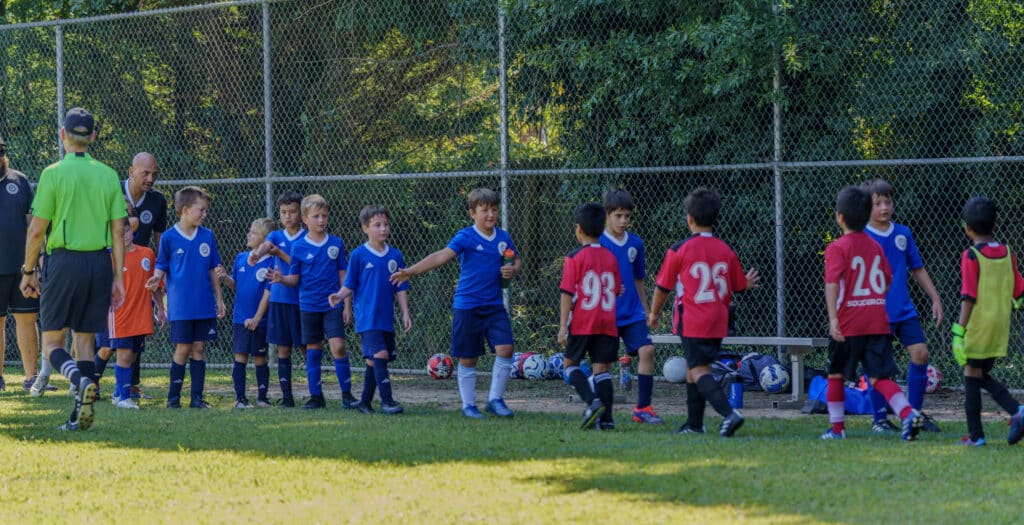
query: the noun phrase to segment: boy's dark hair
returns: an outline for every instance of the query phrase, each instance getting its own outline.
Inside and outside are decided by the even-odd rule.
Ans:
[[[276,206],[280,207],[284,205],[294,204],[301,205],[303,197],[301,194],[295,191],[290,190],[284,192],[280,194],[276,201]]]
[[[468,198],[468,209],[472,210],[477,208],[480,205],[492,205],[496,206],[499,205],[499,198],[496,192],[488,188],[476,188],[469,193]]]
[[[853,231],[863,231],[870,218],[872,207],[872,199],[871,194],[865,188],[854,186],[846,186],[839,191],[836,198],[836,211],[843,216],[846,228]]]
[[[176,212],[179,216],[185,208],[192,206],[201,199],[205,199],[209,204],[211,201],[211,197],[206,191],[199,187],[195,186],[187,186],[182,188],[175,193],[174,202]]]
[[[605,212],[603,207],[599,204],[595,202],[580,204],[574,212],[574,221],[581,229],[586,236],[595,238],[600,237],[604,229],[605,223]]]
[[[863,186],[869,193],[872,196],[876,195],[888,197],[892,199],[894,196],[895,191],[892,185],[885,180],[880,178],[866,182]]]
[[[721,197],[715,190],[705,187],[698,187],[692,191],[684,200],[684,207],[687,214],[691,216],[697,225],[703,227],[711,227],[716,224],[721,206]]]
[[[963,209],[963,221],[971,230],[980,235],[991,235],[995,227],[997,215],[997,207],[994,201],[982,196],[983,197],[973,197],[966,202]]]
[[[382,205],[367,205],[362,208],[359,214],[360,223],[364,226],[368,226],[372,218],[377,215],[384,215],[390,222],[391,218],[388,209]]]
[[[603,205],[605,212],[610,214],[612,212],[621,209],[632,211],[635,207],[634,202],[628,191],[620,188],[610,188],[603,194]]]

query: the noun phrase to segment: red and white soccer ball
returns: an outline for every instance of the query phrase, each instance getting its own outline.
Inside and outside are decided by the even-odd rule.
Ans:
[[[433,354],[428,360],[427,367],[427,371],[431,378],[437,380],[450,378],[453,372],[454,366],[454,362],[450,356],[443,354]]]
[[[928,393],[934,393],[940,386],[942,376],[939,370],[932,365],[928,365],[926,373],[927,380],[925,390]]]

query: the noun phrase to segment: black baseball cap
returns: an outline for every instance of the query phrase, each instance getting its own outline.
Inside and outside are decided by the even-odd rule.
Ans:
[[[64,120],[64,130],[68,133],[80,136],[87,136],[91,135],[94,129],[94,119],[93,115],[83,108],[77,107],[68,111]]]

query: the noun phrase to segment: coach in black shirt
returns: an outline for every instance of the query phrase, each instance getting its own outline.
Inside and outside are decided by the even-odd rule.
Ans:
[[[159,174],[159,169],[156,159],[152,154],[145,152],[140,152],[133,158],[133,162],[128,171],[129,175],[125,181],[122,189],[130,205],[130,221],[134,230],[134,243],[142,246],[151,247],[154,251],[158,250],[160,238],[167,226],[167,213],[168,207],[166,198],[162,193],[152,188]],[[153,244],[149,245],[152,238]]]

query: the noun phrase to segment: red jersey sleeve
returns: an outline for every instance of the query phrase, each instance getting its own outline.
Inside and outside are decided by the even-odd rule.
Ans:
[[[560,291],[569,295],[574,295],[576,292],[578,280],[576,274],[576,266],[572,258],[567,256],[564,261],[563,274],[560,286]]]
[[[1014,290],[1013,297],[1016,299],[1021,297],[1024,293],[1024,279],[1018,269],[1017,260],[1015,253],[1012,256],[1012,262],[1014,270],[1015,278]]]
[[[682,259],[679,255],[678,251],[670,249],[667,250],[656,278],[656,285],[664,290],[674,291],[678,280],[679,270],[680,264]],[[679,250],[683,249],[680,246]]]
[[[961,299],[970,299],[972,302],[976,300],[978,283],[979,269],[977,260],[971,256],[971,250],[967,249],[962,253],[961,260],[961,292],[960,290]]]
[[[826,246],[825,255],[825,284],[839,284],[842,278],[844,272],[847,266],[847,263],[844,251],[834,242]]]
[[[747,284],[746,275],[737,255],[733,253],[731,258],[730,267],[730,286],[732,292],[739,292],[745,290]]]

